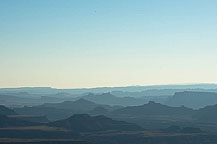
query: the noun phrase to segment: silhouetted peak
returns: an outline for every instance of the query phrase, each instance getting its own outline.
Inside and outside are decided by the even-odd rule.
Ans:
[[[68,129],[79,132],[83,132],[98,131],[117,130],[141,130],[142,128],[134,124],[121,121],[117,121],[110,118],[106,117],[102,115],[96,116],[91,116],[87,114],[76,114],[65,120],[61,120],[49,123],[50,126],[60,127]]]

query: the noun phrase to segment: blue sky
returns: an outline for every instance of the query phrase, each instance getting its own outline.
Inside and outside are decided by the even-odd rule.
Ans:
[[[217,21],[216,17],[217,13],[217,0],[90,0],[0,0],[0,87],[41,86],[49,86],[61,88],[95,87],[106,86],[146,85],[163,84],[192,83],[216,83],[217,79]]]

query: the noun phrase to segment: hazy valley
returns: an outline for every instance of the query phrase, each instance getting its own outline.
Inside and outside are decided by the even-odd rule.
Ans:
[[[201,85],[188,86],[172,86],[158,87],[144,87],[108,88],[69,90],[71,89],[62,90],[47,88],[29,88],[7,89],[0,89],[0,100],[1,104],[0,109],[0,141],[3,143],[11,143],[14,141],[18,143],[74,143],[78,144],[89,143],[98,144],[102,143],[109,144],[124,144],[131,143],[140,144],[145,143],[149,144],[160,143],[166,143],[171,144],[178,141],[183,144],[196,144],[199,142],[210,144],[216,142],[217,130],[217,118],[216,114],[217,110],[217,89],[207,87],[201,88]],[[126,91],[120,91],[121,89]]]

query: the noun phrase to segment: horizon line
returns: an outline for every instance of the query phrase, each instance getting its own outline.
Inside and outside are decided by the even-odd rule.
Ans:
[[[101,86],[97,87],[85,87],[77,88],[79,87],[75,88],[60,88],[49,86],[28,86],[12,87],[0,87],[0,89],[10,89],[25,88],[45,88],[60,89],[91,89],[106,88],[117,88],[132,87],[145,87],[160,86],[181,86],[196,85],[217,85],[217,83],[178,83],[176,84],[159,84],[153,85],[155,84],[145,85],[136,85],[120,86],[105,86],[99,87]]]

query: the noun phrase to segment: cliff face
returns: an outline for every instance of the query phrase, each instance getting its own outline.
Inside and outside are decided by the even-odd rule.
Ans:
[[[166,103],[167,105],[174,106],[180,106],[184,105],[184,106],[192,108],[197,109],[204,107],[208,105],[212,105],[217,104],[217,93],[207,92],[196,92],[187,91],[183,92],[178,92],[174,94],[174,96],[169,99]]]

